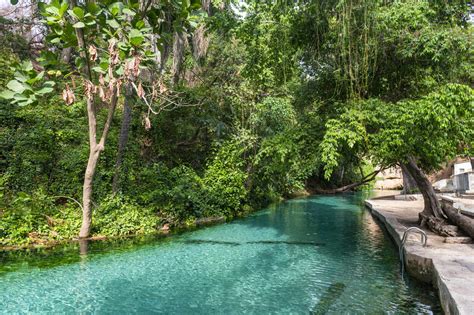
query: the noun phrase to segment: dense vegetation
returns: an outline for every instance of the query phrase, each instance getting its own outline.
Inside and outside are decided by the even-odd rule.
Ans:
[[[380,169],[401,164],[416,178],[422,192],[426,173],[438,169],[449,157],[472,154],[474,134],[474,40],[467,1],[363,0],[281,1],[170,0],[166,1],[56,1],[34,3],[30,17],[1,19],[0,78],[4,90],[0,102],[0,245],[21,245],[65,240],[81,236],[112,236],[154,232],[162,228],[193,225],[199,218],[240,216],[276,200],[306,191],[340,191],[359,187],[373,179]],[[424,214],[437,216],[439,205],[427,202]],[[35,25],[27,35],[24,25]]]

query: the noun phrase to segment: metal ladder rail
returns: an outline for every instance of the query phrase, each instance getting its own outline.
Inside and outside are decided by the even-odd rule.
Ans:
[[[415,227],[411,227],[406,229],[403,235],[402,240],[399,247],[399,253],[401,266],[401,270],[402,278],[404,275],[404,263],[405,265],[404,258],[404,246],[408,237],[409,232],[415,232],[420,234],[421,236],[420,241],[422,242],[422,246],[425,247],[427,243],[427,235],[424,231],[419,228]]]

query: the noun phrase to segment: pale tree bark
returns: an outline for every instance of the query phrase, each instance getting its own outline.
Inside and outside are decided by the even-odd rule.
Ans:
[[[81,228],[79,234],[79,238],[85,238],[89,237],[92,220],[92,213],[91,209],[93,189],[93,179],[95,174],[100,153],[104,150],[105,144],[110,128],[118,99],[117,91],[114,87],[109,105],[107,118],[103,128],[100,140],[97,143],[97,123],[96,110],[93,97],[88,97],[86,103],[88,119],[89,137],[89,155],[83,183],[83,212]],[[76,36],[81,57],[84,61],[84,65],[81,69],[85,78],[92,82],[93,77],[91,71],[84,34],[81,28],[75,28]],[[77,6],[76,0],[71,0],[70,4],[71,8]]]
[[[172,70],[173,84],[178,84],[181,73],[184,59],[184,52],[186,41],[185,37],[184,36],[181,32],[176,32],[174,33],[173,50],[173,62],[171,72]]]
[[[107,137],[112,121],[118,99],[117,92],[115,89],[112,98],[110,102],[107,119],[103,128],[101,139],[97,142],[96,128],[97,120],[94,105],[92,100],[87,100],[87,107],[89,126],[89,143],[90,151],[86,170],[84,178],[83,191],[83,216],[82,223],[79,235],[80,238],[85,238],[89,237],[92,220],[92,213],[91,208],[92,204],[93,180],[101,152],[104,150]]]

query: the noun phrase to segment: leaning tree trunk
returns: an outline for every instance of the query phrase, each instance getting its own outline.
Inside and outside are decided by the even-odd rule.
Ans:
[[[404,164],[401,164],[403,183],[403,187],[402,194],[409,194],[416,190],[417,188],[416,182],[414,178],[412,177],[407,168]]]
[[[112,188],[114,193],[118,192],[120,185],[120,180],[122,165],[128,140],[129,134],[129,130],[132,116],[132,112],[130,104],[132,100],[132,96],[133,92],[131,84],[128,84],[125,89],[124,109],[122,122],[119,139],[119,145],[117,155],[114,175],[113,180]]]
[[[414,157],[409,157],[407,163],[403,163],[404,166],[411,175],[416,183],[420,191],[423,196],[424,202],[424,210],[420,214],[420,225],[424,225],[429,217],[434,217],[439,219],[443,219],[443,214],[440,202],[431,183],[425,173],[418,166]]]

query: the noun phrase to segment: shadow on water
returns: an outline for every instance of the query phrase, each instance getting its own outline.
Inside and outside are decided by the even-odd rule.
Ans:
[[[323,295],[319,302],[309,311],[310,315],[322,315],[327,313],[330,308],[342,294],[345,289],[346,285],[340,282],[338,282],[330,285],[330,286],[327,290]]]
[[[268,244],[273,245],[278,244],[291,245],[314,246],[324,246],[324,243],[311,242],[299,241],[286,241],[270,240],[254,241],[242,242],[220,241],[212,240],[192,239],[184,240],[180,241],[181,243],[192,244],[202,244],[221,245],[225,245],[236,246],[248,244]]]

